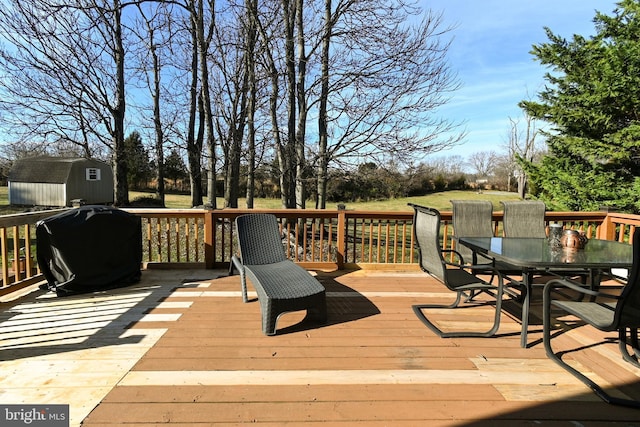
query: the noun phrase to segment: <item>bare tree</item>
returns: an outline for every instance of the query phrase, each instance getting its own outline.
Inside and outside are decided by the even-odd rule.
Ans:
[[[281,0],[281,8],[283,28],[286,84],[286,98],[287,114],[286,139],[285,144],[279,147],[279,160],[282,170],[281,188],[283,207],[292,208],[296,207],[296,186],[297,178],[296,173],[298,150],[296,146],[296,122],[297,104],[295,54],[295,24],[297,14],[304,12],[297,9],[298,0]]]
[[[202,0],[181,0],[174,3],[181,7],[172,9],[172,18],[170,22],[173,28],[165,29],[170,32],[172,61],[171,66],[179,72],[162,87],[167,94],[167,102],[163,103],[165,115],[172,107],[170,123],[167,123],[167,129],[177,140],[176,145],[182,147],[186,152],[191,194],[191,206],[202,206],[205,195],[203,185],[203,153],[206,137],[209,162],[209,192],[215,192],[215,144],[213,136],[213,123],[208,85],[209,71],[207,63],[209,44],[211,39],[213,22],[206,19],[214,14],[214,2]],[[209,193],[209,200],[215,208],[215,193]],[[183,101],[182,93],[186,94]]]
[[[505,189],[507,191],[511,191],[513,185],[512,182],[514,177],[513,174],[514,171],[513,166],[514,163],[512,158],[510,158],[507,152],[502,152],[497,155],[495,161],[493,171],[494,178],[495,182],[501,189]]]
[[[108,145],[115,171],[114,176],[115,204],[128,205],[127,170],[124,145],[124,125],[126,105],[125,90],[125,36],[122,23],[123,4],[118,0],[106,1],[96,0],[60,2],[46,0],[38,1],[7,0],[0,12],[0,28],[10,47],[0,50],[3,73],[12,77],[3,80],[3,95],[0,101],[6,114],[2,119],[11,121],[23,138],[38,137],[43,143],[72,142],[82,147],[86,156],[92,156],[94,144]]]
[[[140,25],[133,25],[132,32],[140,39],[141,47],[138,53],[141,74],[149,91],[152,104],[152,117],[156,166],[156,196],[164,206],[165,199],[164,170],[165,127],[162,116],[162,95],[163,89],[162,82],[163,74],[166,74],[162,55],[170,46],[172,33],[163,29],[172,28],[170,23],[172,19],[170,5],[166,3],[147,3],[144,8],[142,3],[137,4],[140,18]]]
[[[525,115],[523,119],[524,121],[524,130],[521,128],[520,121],[509,117],[510,125],[508,143],[508,150],[517,184],[519,197],[523,199],[526,197],[528,180],[526,173],[519,165],[516,160],[518,156],[528,162],[532,161],[537,153],[536,138],[539,133],[535,119],[529,115]]]
[[[305,26],[304,14],[305,0],[294,0],[296,5],[295,25],[297,32],[297,37],[296,41],[297,47],[297,65],[296,69],[297,77],[296,81],[297,119],[297,124],[295,134],[296,169],[295,173],[296,181],[296,207],[300,209],[304,209],[306,204],[305,179],[306,164],[305,147],[306,127],[308,112],[307,96],[305,83],[307,76],[307,62]]]
[[[256,146],[256,132],[255,119],[257,103],[257,86],[256,63],[257,26],[256,22],[258,5],[257,0],[245,0],[246,38],[246,52],[244,65],[248,83],[247,116],[248,161],[246,203],[248,208],[253,208],[253,204],[255,188]]]
[[[317,195],[316,208],[324,209],[326,206],[326,195],[329,170],[329,162],[328,143],[329,139],[328,130],[328,102],[330,86],[329,79],[331,39],[334,25],[334,15],[332,9],[332,0],[324,0],[324,13],[323,18],[324,26],[321,37],[321,51],[320,62],[321,66],[320,75],[320,87],[318,121],[318,141],[317,180]]]
[[[493,169],[497,158],[497,154],[493,151],[482,151],[473,153],[468,157],[467,162],[471,167],[477,176],[486,178],[490,177],[493,173]]]
[[[292,166],[295,152],[292,148],[295,140],[295,122],[292,118],[296,112],[288,108],[284,114],[287,118],[285,126],[286,135],[281,131],[283,127],[280,122],[281,115],[281,103],[282,69],[288,70],[285,74],[289,80],[289,84],[284,83],[289,89],[289,94],[294,96],[285,97],[290,102],[285,102],[287,107],[295,106],[295,79],[292,87],[290,81],[293,76],[288,67],[283,66],[282,59],[278,54],[285,50],[283,31],[285,19],[283,15],[289,16],[290,12],[286,6],[290,5],[288,0],[283,0],[282,4],[278,5],[269,3],[265,5],[259,10],[255,20],[259,44],[261,45],[259,63],[261,68],[268,79],[268,107],[265,113],[269,118],[271,126],[269,130],[276,159],[277,175],[280,182],[281,198],[283,207],[295,207],[295,177],[292,173]],[[293,34],[288,37],[292,40]]]
[[[205,128],[206,140],[206,145],[208,152],[209,162],[207,196],[209,205],[213,208],[216,208],[216,145],[214,134],[213,116],[209,80],[209,70],[208,61],[209,49],[215,26],[215,0],[207,0],[206,3],[208,7],[206,11],[204,6],[205,0],[195,0],[197,5],[197,12],[194,17],[196,21],[196,37],[199,55],[201,94],[203,120]],[[205,21],[205,15],[211,17],[211,21]]]
[[[445,59],[449,44],[441,40],[449,29],[442,27],[442,16],[428,11],[421,22],[415,25],[406,24],[408,16],[420,13],[408,3],[391,1],[383,3],[370,0],[344,0],[333,6],[330,0],[324,0],[324,30],[322,34],[320,92],[318,168],[318,206],[324,206],[327,170],[330,162],[361,162],[363,157],[381,164],[390,159],[407,162],[418,156],[422,156],[453,146],[461,140],[463,135],[454,133],[457,124],[437,118],[433,112],[448,101],[447,94],[456,89],[458,84]]]
[[[249,65],[254,59],[249,60],[247,56],[253,56],[254,47],[248,47],[249,42],[255,44],[255,29],[252,42],[246,23],[249,19],[246,5],[233,5],[220,11],[219,15],[227,19],[215,27],[211,46],[212,53],[210,61],[212,79],[211,86],[216,132],[223,156],[221,169],[224,173],[224,207],[238,207],[238,199],[240,195],[240,175],[242,151],[247,123],[250,95],[250,78]],[[255,80],[255,76],[251,74],[251,78]]]
[[[201,72],[208,73],[206,62],[207,52],[203,50],[207,44],[205,37],[204,10],[204,0],[186,0],[184,7],[188,10],[188,16],[191,52],[189,102],[188,124],[186,134],[186,143],[191,190],[192,206],[198,206],[203,204],[202,172],[202,151],[204,147],[205,129],[209,139],[208,149],[213,150],[213,129],[209,94],[201,80]],[[210,173],[209,182],[210,188],[213,180],[213,188],[208,191],[215,192],[215,178],[211,179],[211,174],[215,174],[215,154],[210,152]],[[211,197],[210,201],[215,208],[215,197]]]
[[[53,146],[69,140],[88,156],[100,151],[95,147],[107,147],[118,176],[115,190],[117,203],[128,203],[125,163],[123,157],[124,126],[152,130],[158,169],[158,195],[162,197],[162,167],[165,145],[186,150],[193,206],[203,204],[203,162],[208,164],[208,202],[216,208],[216,172],[225,171],[225,205],[236,207],[243,170],[248,171],[247,205],[252,205],[254,172],[262,168],[276,171],[283,207],[304,207],[308,185],[317,177],[318,206],[325,206],[328,167],[352,166],[367,160],[380,164],[408,162],[456,144],[463,136],[455,133],[456,124],[436,118],[435,111],[458,85],[445,60],[448,44],[442,41],[448,30],[442,27],[440,14],[423,13],[412,0],[284,0],[260,3],[255,0],[230,0],[216,5],[214,0],[147,1],[126,3],[121,0],[73,0],[63,6],[52,0],[6,0],[9,7],[0,11],[0,24],[13,48],[3,50],[1,66],[7,77],[1,99],[5,120],[23,129],[22,140],[34,134]],[[128,5],[138,5],[125,15],[121,13]],[[146,90],[138,90],[137,83],[142,83]]]
[[[465,174],[464,170],[465,160],[461,155],[446,155],[433,158],[423,164],[423,166],[429,168],[436,173],[440,173],[451,176],[456,175],[463,175]]]

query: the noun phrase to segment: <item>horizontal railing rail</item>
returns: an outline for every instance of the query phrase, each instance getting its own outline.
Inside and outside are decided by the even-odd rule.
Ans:
[[[211,210],[201,209],[124,209],[140,217],[142,224],[143,262],[145,267],[174,268],[228,268],[232,255],[237,251],[233,224],[236,216],[252,213],[271,213],[277,217],[288,249],[287,257],[308,268],[347,269],[358,267],[373,268],[405,268],[416,265],[417,257],[412,231],[413,215],[411,211],[401,212],[343,210],[298,210],[286,209],[264,210],[232,209]],[[12,215],[0,217],[2,285],[0,289],[42,278],[35,259],[36,242],[34,225],[40,220],[60,211],[44,211],[33,213]],[[585,230],[588,237],[629,242],[635,228],[640,225],[640,216],[602,212],[546,212],[546,223],[562,223],[565,228]],[[453,247],[452,215],[450,211],[442,211],[442,243],[445,248]],[[502,212],[494,212],[493,216],[495,235],[502,233]]]
[[[271,213],[279,219],[281,230],[286,239],[288,257],[294,261],[309,267],[342,269],[358,265],[376,264],[393,265],[414,264],[417,260],[412,232],[413,215],[411,211],[401,212],[333,210],[300,210],[282,209],[260,210],[236,209],[210,210],[189,209],[185,210],[131,209],[127,211],[143,217],[143,242],[145,250],[145,262],[153,264],[179,263],[189,265],[204,263],[205,268],[225,268],[236,251],[233,222],[237,216],[252,213]],[[567,228],[584,230],[590,238],[598,237],[599,229],[606,217],[606,212],[547,212],[546,223],[554,222],[561,223]],[[443,211],[442,215],[443,225],[443,246],[448,248],[452,246],[453,229],[451,212]],[[495,212],[493,217],[496,236],[501,233],[502,212]]]

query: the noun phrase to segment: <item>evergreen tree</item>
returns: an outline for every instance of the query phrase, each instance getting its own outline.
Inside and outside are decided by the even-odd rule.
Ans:
[[[594,21],[597,34],[589,38],[576,35],[569,41],[545,29],[549,42],[533,46],[532,53],[540,63],[551,68],[544,78],[548,83],[539,94],[539,101],[522,101],[520,105],[530,116],[552,123],[552,128],[546,132],[549,153],[537,164],[520,160],[533,182],[538,196],[554,209],[571,210],[596,210],[602,206],[615,206],[625,211],[640,212],[640,200],[637,196],[640,185],[640,0],[624,0],[618,3],[611,17],[597,11]]]
[[[152,177],[153,173],[148,153],[143,144],[142,139],[139,133],[134,131],[126,138],[124,142],[128,172],[128,183],[135,189],[144,189],[148,181]]]
[[[165,157],[164,165],[165,171],[165,177],[173,181],[174,187],[177,187],[178,180],[184,180],[188,178],[188,173],[187,168],[183,159],[178,152],[174,149],[172,149],[168,156]]]

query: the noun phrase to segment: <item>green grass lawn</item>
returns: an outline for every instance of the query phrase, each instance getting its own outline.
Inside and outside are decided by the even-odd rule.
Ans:
[[[494,210],[503,210],[500,201],[504,200],[519,200],[518,193],[514,193],[491,191],[486,191],[482,193],[475,191],[463,191],[455,190],[430,194],[422,196],[395,199],[380,201],[349,203],[347,205],[347,209],[364,210],[401,211],[412,210],[406,205],[409,203],[432,207],[442,211],[448,211],[452,209],[450,200],[460,199],[463,200],[487,200],[493,203]]]
[[[474,191],[447,191],[423,196],[376,201],[345,203],[347,209],[352,210],[385,211],[406,211],[411,210],[406,203],[413,203],[432,207],[441,210],[451,210],[450,200],[455,199],[489,200],[494,204],[494,210],[501,210],[500,200],[516,200],[520,197],[515,193],[488,191],[481,193]],[[165,203],[168,208],[190,208],[190,195],[166,195]],[[280,199],[263,199],[255,198],[254,207],[258,209],[277,209],[282,208]],[[130,200],[142,196],[149,196],[153,194],[137,192],[129,192]],[[239,208],[246,208],[246,199],[242,198],[238,204]],[[223,198],[217,198],[217,207],[221,209],[224,205]],[[332,202],[327,204],[327,208],[332,209],[337,208],[337,203]],[[306,208],[311,208],[315,206],[313,201],[309,201]]]
[[[473,191],[447,191],[423,196],[376,201],[345,203],[347,209],[352,210],[387,211],[409,211],[408,202],[432,207],[441,210],[446,211],[451,209],[450,199],[459,199],[489,200],[494,204],[494,210],[501,210],[500,200],[518,200],[518,193],[487,191],[480,193]],[[165,203],[168,208],[191,208],[189,195],[166,194]],[[11,207],[8,203],[8,187],[0,187],[0,215],[24,212],[25,208]],[[257,209],[275,209],[282,208],[280,199],[255,199],[254,204]],[[130,191],[129,196],[130,200],[144,196],[153,196],[152,193]],[[246,199],[239,199],[239,208],[246,208]],[[217,203],[218,208],[224,207],[224,201],[219,197]],[[330,203],[326,206],[330,209],[335,209],[338,203]],[[315,202],[309,201],[306,207],[313,208]]]

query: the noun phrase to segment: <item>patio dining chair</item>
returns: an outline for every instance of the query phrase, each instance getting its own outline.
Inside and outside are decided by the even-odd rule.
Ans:
[[[578,283],[565,279],[553,279],[545,285],[543,293],[543,342],[547,356],[593,390],[601,399],[612,404],[640,408],[640,401],[611,396],[600,386],[561,358],[562,352],[556,352],[551,348],[552,330],[551,318],[553,309],[575,316],[590,325],[604,332],[618,331],[618,345],[623,359],[640,369],[640,350],[638,338],[638,329],[640,325],[640,228],[636,228],[633,237],[633,263],[628,280],[622,289],[619,295],[612,295],[605,292],[591,290]],[[566,300],[561,294],[568,289],[574,292],[592,297],[588,300]]]
[[[503,208],[503,231],[505,237],[528,238],[547,238],[545,220],[546,206],[544,202],[535,200],[524,200],[522,201],[501,201]],[[554,273],[569,277],[580,277],[584,286],[587,282],[590,274],[583,269],[573,269],[568,267],[566,268],[557,268],[553,270]],[[503,272],[504,274],[511,275],[513,271],[508,274]]]
[[[445,260],[443,253],[452,252],[459,258],[460,254],[452,249],[442,249],[440,242],[440,234],[441,216],[438,210],[413,204],[408,204],[414,208],[413,231],[419,252],[419,264],[422,270],[437,279],[451,291],[456,293],[455,301],[451,305],[429,304],[413,305],[413,310],[420,320],[440,337],[486,337],[493,336],[499,328],[503,293],[503,276],[496,270],[492,270],[497,280],[497,284],[495,285],[475,275],[459,263],[453,263]],[[477,306],[484,303],[469,299],[469,295],[482,291],[495,298],[495,313],[492,327],[487,332],[465,331],[443,331],[427,318],[423,311],[430,309],[439,308],[458,308],[464,295],[466,306]]]
[[[536,238],[546,238],[545,219],[546,206],[544,202],[533,200],[525,200],[523,201],[501,201],[503,208],[503,229],[505,237]]]
[[[484,200],[449,200],[452,204],[453,232],[454,241],[464,237],[494,237],[493,217],[493,205],[490,201]],[[503,276],[517,276],[522,274],[522,270],[516,267],[506,263],[496,261],[480,253],[476,253],[469,248],[461,244],[457,244],[455,248],[461,255],[465,262],[474,274],[492,275],[493,270],[499,270]],[[493,281],[493,275],[488,279],[489,283]],[[508,288],[504,290],[509,292]]]
[[[457,243],[459,238],[464,237],[494,237],[494,232],[492,223],[493,205],[490,201],[484,200],[450,200],[452,207],[453,237],[456,242],[456,250],[461,254],[464,259],[472,264],[477,264],[477,254],[465,246]],[[490,258],[487,262],[491,263]]]

